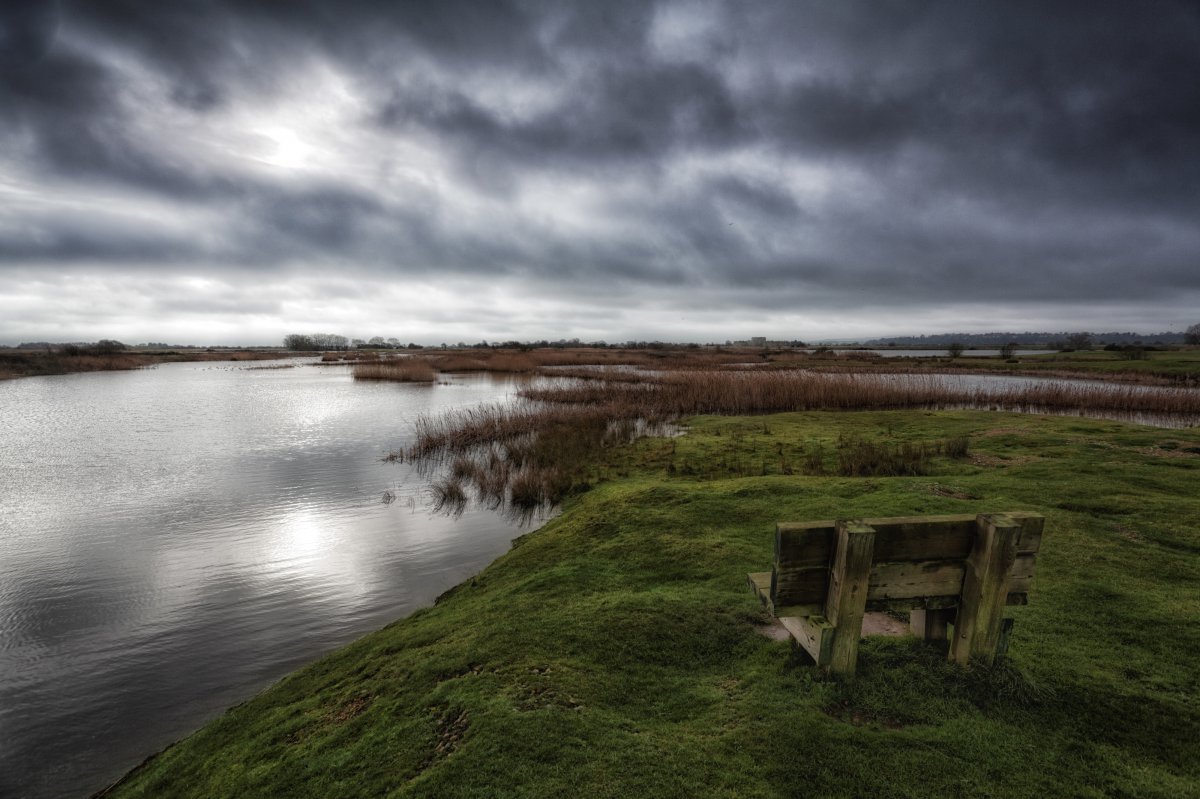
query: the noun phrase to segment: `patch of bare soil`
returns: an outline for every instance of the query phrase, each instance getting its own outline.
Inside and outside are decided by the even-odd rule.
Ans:
[[[976,500],[982,498],[978,495],[974,494],[949,486],[935,483],[927,486],[929,492],[937,496],[968,500]]]

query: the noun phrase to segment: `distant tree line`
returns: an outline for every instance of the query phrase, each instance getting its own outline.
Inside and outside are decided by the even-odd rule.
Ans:
[[[1102,345],[1111,343],[1124,344],[1146,343],[1157,344],[1172,344],[1185,343],[1187,336],[1198,326],[1194,325],[1187,332],[1166,332],[1146,334],[1115,331],[1095,333],[1089,332],[1022,332],[956,333],[913,336],[899,336],[862,341],[862,345],[875,347],[884,346],[942,348],[956,342],[966,347],[999,347],[1012,342],[1020,346],[1074,346],[1082,349],[1080,337],[1086,337],[1088,343],[1098,343]],[[1200,343],[1200,329],[1194,333],[1197,339],[1195,343]]]
[[[120,341],[108,339],[103,339],[93,343],[76,342],[55,344],[48,342],[24,342],[19,345],[18,349],[43,349],[48,352],[56,352],[63,355],[72,356],[99,355],[110,355],[125,351],[129,347]]]
[[[370,340],[352,339],[342,335],[323,333],[311,334],[287,334],[283,340],[284,348],[294,351],[342,351],[352,349],[423,349],[421,345],[413,343],[404,344],[395,338],[372,337]]]

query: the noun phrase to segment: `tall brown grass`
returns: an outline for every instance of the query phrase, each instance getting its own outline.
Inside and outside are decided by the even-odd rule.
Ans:
[[[437,372],[426,360],[415,358],[385,360],[354,364],[352,373],[355,380],[374,380],[404,382],[431,383],[437,380]]]
[[[935,375],[835,374],[800,371],[744,371],[671,372],[649,382],[630,383],[602,381],[526,389],[522,394],[528,398],[551,403],[617,406],[657,417],[702,414],[751,414],[808,410],[841,410],[928,407],[932,408],[973,407],[1025,411],[1099,411],[1200,417],[1200,392],[1184,388],[1078,384],[1061,381],[1035,385],[987,386],[974,387]]]

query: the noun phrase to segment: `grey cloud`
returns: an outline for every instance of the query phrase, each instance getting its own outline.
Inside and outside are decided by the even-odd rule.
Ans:
[[[0,160],[34,177],[130,192],[163,214],[194,214],[206,227],[105,224],[55,210],[14,212],[26,224],[1,229],[0,268],[42,265],[291,274],[337,268],[370,279],[486,279],[567,302],[634,307],[639,291],[659,302],[736,302],[740,310],[991,302],[1032,304],[1048,298],[1081,307],[1119,297],[1149,301],[1200,296],[1196,221],[1200,210],[1200,8],[1189,2],[1156,2],[1153,13],[1125,3],[801,2],[714,4],[714,23],[663,51],[654,37],[663,12],[696,18],[700,7],[673,3],[426,2],[79,2],[63,2],[57,17],[28,5],[0,17]],[[306,69],[315,63],[341,76],[359,114],[341,133],[348,169],[336,173],[252,169],[236,157],[196,156],[162,137],[160,121],[216,139],[282,97],[305,96]],[[422,175],[408,182],[382,178],[390,158]]]

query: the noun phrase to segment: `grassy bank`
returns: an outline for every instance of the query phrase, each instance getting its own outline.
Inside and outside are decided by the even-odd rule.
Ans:
[[[149,762],[112,792],[121,797],[381,796],[445,797],[948,796],[1186,796],[1200,792],[1200,703],[1196,687],[1200,674],[1199,519],[1200,430],[1166,431],[1099,421],[974,412],[875,411],[791,413],[750,418],[697,417],[682,439],[648,439],[604,450],[596,488],[568,502],[563,514],[439,602],[302,669]],[[909,639],[869,639],[860,650],[858,677],[842,682],[817,675],[789,645],[760,635],[764,618],[745,584],[745,573],[769,568],[775,521],[1014,509],[1044,512],[1048,525],[1030,605],[1019,608],[1009,658],[993,670],[951,668],[937,649]],[[934,456],[920,477],[856,477],[780,472],[773,464],[851,439],[918,445],[967,436],[967,457]]]
[[[1030,376],[1083,378],[1169,385],[1195,385],[1200,382],[1200,348],[1182,348],[1162,351],[1147,350],[1139,353],[1137,358],[1131,358],[1129,352],[1099,350],[1023,355],[1008,359],[993,357],[976,357],[968,350],[961,358],[898,358],[873,360],[870,369],[880,371],[929,370],[943,372],[1003,373]]]

